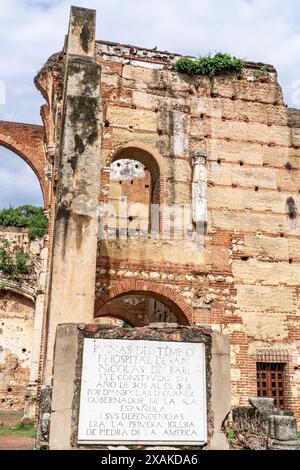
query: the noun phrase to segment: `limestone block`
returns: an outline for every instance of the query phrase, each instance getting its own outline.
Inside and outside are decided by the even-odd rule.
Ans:
[[[183,264],[188,263],[192,266],[204,266],[206,263],[206,256],[203,249],[195,242],[189,242],[185,240],[173,241],[161,241],[147,240],[146,244],[144,239],[139,240],[111,240],[101,245],[101,255],[112,259],[116,258],[120,260],[136,260],[143,264],[144,264],[150,259],[154,262],[164,265],[164,263],[177,264]]]
[[[107,118],[111,126],[116,126],[127,127],[131,126],[137,128],[143,129],[145,130],[156,131],[157,127],[157,117],[155,112],[145,110],[137,109],[133,109],[125,107],[120,107],[117,106],[113,107],[109,107],[107,114]]]
[[[266,83],[255,81],[232,79],[232,77],[217,77],[214,86],[214,92],[223,97],[233,98],[233,96],[239,99],[274,104],[275,102],[280,105],[284,104],[283,101],[282,92],[278,84],[271,81]]]
[[[168,85],[169,89],[174,93],[178,94],[179,96],[184,93],[188,93],[192,89],[194,88],[195,84],[195,78],[190,76],[186,74],[179,74],[175,72],[167,70],[164,70],[162,74],[163,79],[165,80]],[[202,93],[207,94],[209,87],[209,81],[206,77],[201,80],[197,77],[197,83],[201,82],[201,88]]]
[[[300,240],[296,239],[289,239],[288,242],[289,253],[289,257],[294,258],[300,258]]]
[[[191,203],[191,184],[189,185],[177,181],[173,182],[174,181],[170,181],[166,183],[166,203],[175,204],[185,204],[187,205]]]
[[[226,208],[234,210],[241,210],[250,209],[254,211],[270,211],[284,214],[286,211],[287,194],[284,194],[273,191],[268,192],[266,191],[261,191],[255,192],[254,189],[246,189],[218,186],[208,187],[208,200],[210,208]],[[297,207],[300,207],[300,198],[297,194],[294,198]]]
[[[285,238],[278,238],[263,236],[252,236],[246,235],[244,239],[245,243],[245,253],[250,256],[257,256],[266,257],[278,260],[288,260],[290,251],[289,245],[298,246],[300,257],[300,242],[297,240],[289,240]],[[296,248],[292,251],[294,252],[298,251]]]
[[[297,422],[295,417],[289,416],[278,416],[274,415],[269,418],[269,427],[270,437],[277,440],[282,441],[297,440]]]
[[[220,139],[210,138],[207,142],[207,149],[209,156],[210,161],[216,161],[220,159],[222,161],[234,162],[238,162],[242,161],[246,164],[262,165],[264,160],[263,161],[264,153],[264,145],[250,142],[245,142],[229,141]]]
[[[119,87],[120,83],[120,78],[118,74],[107,73],[103,73],[102,71],[101,82],[102,83],[106,85],[112,86],[112,87],[117,89]]]
[[[291,227],[286,216],[251,213],[238,213],[227,211],[223,211],[209,210],[210,216],[209,227],[216,229],[230,230],[232,231],[237,230],[242,233],[243,231],[253,233],[266,231],[269,233],[277,234],[286,233],[293,233],[294,231]]]
[[[279,188],[283,191],[287,191],[290,193],[298,193],[298,192],[300,188],[300,174],[299,170],[294,170],[290,172],[288,171],[281,171],[277,170],[276,172],[276,176],[277,186]]]
[[[251,406],[252,406],[260,412],[260,413],[272,415],[274,408],[274,399],[270,398],[258,398],[254,397],[256,398],[249,398],[249,402]]]
[[[160,70],[150,69],[140,67],[136,67],[131,65],[124,65],[122,74],[122,78],[125,79],[133,80],[148,84],[153,84],[153,85],[160,81],[161,76],[161,72]]]
[[[94,10],[83,9],[85,8],[72,7],[71,11],[68,38],[68,54],[76,55],[80,55],[90,57],[94,57],[95,41],[96,11]]]
[[[298,264],[280,263],[264,262],[256,260],[250,260],[247,262],[238,260],[234,260],[232,264],[233,271],[236,281],[241,280],[250,284],[271,285],[281,284],[293,286],[296,286],[300,275],[300,265]]]
[[[291,312],[295,311],[295,288],[264,286],[257,285],[253,286],[245,285],[237,285],[237,304],[240,309],[245,311],[245,320],[251,320],[257,318],[258,322],[267,322],[267,317],[265,313],[260,316],[257,313],[265,311],[282,312]],[[285,315],[277,317],[280,324],[284,323]],[[275,322],[275,316],[270,315],[268,320],[271,324],[273,317]],[[253,314],[248,313],[253,311]]]
[[[291,135],[292,145],[298,148],[300,148],[300,129],[294,128],[292,126],[291,131]]]
[[[230,376],[230,351],[229,338],[215,331],[212,333],[212,359],[211,363],[212,369],[212,405],[214,412],[214,434],[211,442],[209,443],[208,450],[224,450],[228,449],[228,443],[224,432],[222,428],[225,419],[230,411],[231,403]],[[225,383],[227,386],[223,387]]]
[[[280,168],[284,168],[287,162],[290,162],[293,168],[299,170],[300,166],[299,159],[300,153],[299,149],[296,149],[289,147],[274,146],[262,145],[262,160],[264,164]]]
[[[288,330],[287,317],[283,314],[279,316],[278,315],[263,313],[261,314],[257,311],[252,313],[250,310],[241,314],[246,334],[257,339],[265,340],[269,339],[278,340],[285,340],[288,336]],[[267,310],[267,304],[263,307]]]
[[[276,179],[274,170],[263,168],[256,168],[242,167],[230,165],[219,165],[215,162],[209,162],[208,167],[208,178],[216,184],[219,184],[231,186],[232,184],[244,187],[253,187],[257,186],[261,188],[272,189],[277,189]]]
[[[190,162],[186,160],[180,159],[175,159],[169,159],[166,166],[166,174],[167,178],[172,178],[172,180],[177,181],[183,181],[187,183],[192,181],[192,172]]]
[[[160,106],[160,102],[161,98],[154,95],[150,94],[145,91],[141,92],[142,91],[133,91],[132,98],[133,96],[133,102],[135,106],[150,109],[154,109]]]
[[[230,121],[224,121],[214,118],[204,120],[194,119],[191,120],[191,135],[198,136],[203,136],[207,135],[214,139],[230,139],[233,141],[242,141],[257,142],[267,144],[271,143],[277,145],[289,146],[291,143],[290,130],[288,127],[280,126],[269,126],[265,124],[252,122]]]
[[[225,118],[229,120],[257,122],[275,125],[286,126],[288,121],[287,110],[285,106],[274,106],[273,104],[269,104],[257,102],[248,102],[246,106],[244,101],[238,99],[234,100],[219,97],[212,99],[209,97],[202,97],[197,99],[197,103],[194,103],[193,113],[205,113],[205,117],[216,117]]]
[[[231,380],[234,381],[239,381],[241,378],[241,370],[236,368],[233,368],[232,366],[231,371]]]
[[[162,137],[158,138],[157,134],[144,132],[139,130],[138,133],[136,130],[132,129],[118,128],[114,128],[112,134],[111,143],[113,148],[116,148],[121,145],[124,145],[124,143],[132,141],[139,141],[156,149],[158,145],[162,138]],[[109,150],[108,155],[112,154]]]

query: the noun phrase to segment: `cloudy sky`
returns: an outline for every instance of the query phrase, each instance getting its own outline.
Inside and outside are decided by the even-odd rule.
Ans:
[[[21,122],[40,123],[39,110],[42,100],[33,83],[33,78],[50,55],[62,48],[68,24],[69,9],[72,4],[97,9],[97,38],[152,48],[156,46],[160,49],[184,54],[199,55],[211,52],[228,52],[245,59],[270,63],[278,69],[280,82],[283,86],[285,99],[290,106],[300,107],[299,93],[294,92],[300,89],[300,2],[296,0],[200,0],[78,0],[11,0],[7,2],[1,2],[0,17],[0,120],[8,120]],[[37,181],[29,168],[17,157],[0,146],[0,207],[25,203],[41,204],[41,196]],[[3,90],[5,86],[6,104],[3,103]]]

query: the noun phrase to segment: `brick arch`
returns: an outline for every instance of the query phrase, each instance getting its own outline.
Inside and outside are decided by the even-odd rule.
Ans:
[[[155,187],[156,184],[158,191],[157,196],[152,202],[158,204],[163,202],[164,195],[165,165],[164,159],[158,151],[150,146],[139,141],[131,141],[120,145],[111,153],[107,162],[105,163],[109,166],[114,162],[118,160],[127,159],[139,161],[142,164],[148,169],[151,175],[152,183]]]
[[[154,297],[172,309],[173,312],[177,318],[179,324],[186,325],[193,325],[193,310],[192,306],[188,304],[182,295],[169,287],[154,283],[141,281],[127,280],[114,285],[106,292],[96,297],[95,306],[95,317],[98,317],[101,309],[103,307],[110,301],[116,298],[126,295],[141,294],[150,297]]]
[[[46,159],[44,149],[44,128],[41,126],[27,124],[23,124],[0,121],[0,145],[15,153],[29,165],[37,177],[40,185],[43,196],[45,209],[48,205],[48,183],[45,176],[45,171]]]

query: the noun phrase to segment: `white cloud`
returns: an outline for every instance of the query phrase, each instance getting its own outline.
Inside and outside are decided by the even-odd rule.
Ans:
[[[102,39],[134,44],[151,48],[156,46],[160,49],[187,54],[197,55],[209,52],[226,51],[246,59],[271,63],[278,69],[280,82],[283,87],[285,98],[288,104],[292,105],[293,83],[300,79],[300,63],[299,59],[300,41],[300,3],[296,0],[286,0],[283,5],[281,0],[190,0],[185,2],[177,0],[78,0],[78,6],[97,9],[97,38]],[[12,0],[1,3],[0,32],[0,80],[4,81],[6,86],[6,105],[0,105],[0,119],[40,123],[39,108],[43,101],[33,84],[33,78],[50,55],[62,48],[68,25],[69,8],[75,0]]]

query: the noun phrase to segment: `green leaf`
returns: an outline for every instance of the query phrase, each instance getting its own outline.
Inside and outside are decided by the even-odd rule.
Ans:
[[[245,66],[245,62],[241,59],[239,59],[228,54],[222,53],[219,52],[213,56],[208,55],[200,57],[199,59],[192,59],[188,57],[182,57],[175,63],[175,68],[178,72],[190,74],[190,75],[195,74],[207,76],[211,78],[215,76],[220,75],[226,73],[241,73]]]
[[[27,205],[15,207],[11,207],[7,209],[0,210],[0,225],[5,226],[10,226],[24,228],[28,227],[28,235],[30,240],[37,238],[42,237],[46,234],[47,226],[47,220],[44,214],[42,207],[38,207]]]

